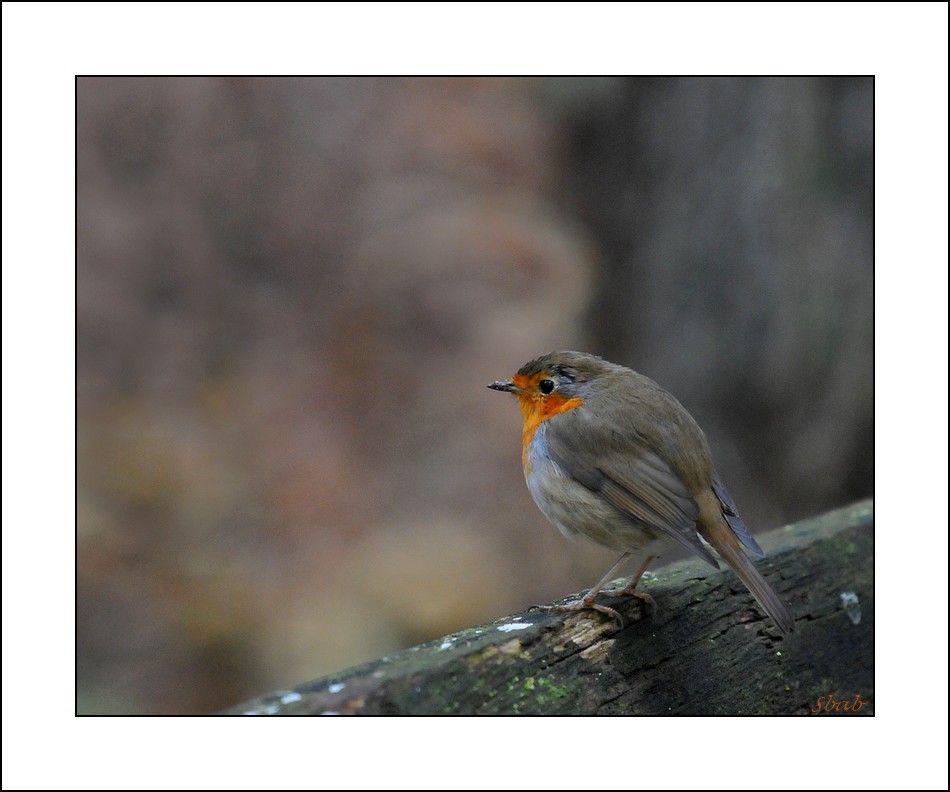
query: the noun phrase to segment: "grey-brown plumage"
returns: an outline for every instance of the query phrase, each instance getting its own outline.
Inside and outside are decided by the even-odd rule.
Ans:
[[[566,351],[551,353],[526,363],[511,380],[488,386],[516,394],[524,416],[523,459],[527,484],[538,506],[567,536],[580,535],[628,554],[652,557],[665,542],[680,544],[718,569],[718,563],[699,536],[711,544],[749,588],[782,631],[789,632],[795,627],[791,614],[743,552],[740,543],[759,556],[763,554],[739,516],[733,502],[714,469],[706,437],[694,420],[675,398],[650,379],[630,369],[583,353]],[[614,612],[589,603],[585,606]]]

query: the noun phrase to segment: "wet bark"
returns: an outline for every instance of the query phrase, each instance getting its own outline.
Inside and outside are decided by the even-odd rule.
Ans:
[[[769,556],[758,563],[763,574],[789,604],[796,619],[796,632],[782,637],[731,571],[715,572],[697,559],[670,565],[640,585],[657,600],[657,613],[651,617],[637,598],[611,602],[628,622],[618,633],[613,622],[597,613],[547,614],[530,611],[459,632],[339,673],[231,708],[227,714],[596,715],[866,715],[874,713],[874,679],[873,500],[867,500],[757,537]]]

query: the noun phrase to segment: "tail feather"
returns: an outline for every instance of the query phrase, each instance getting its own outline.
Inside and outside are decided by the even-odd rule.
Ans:
[[[724,515],[716,514],[717,520],[700,520],[700,531],[703,536],[718,552],[754,596],[761,606],[783,634],[794,632],[795,623],[794,619],[789,609],[763,577],[752,561],[745,553],[726,522]]]

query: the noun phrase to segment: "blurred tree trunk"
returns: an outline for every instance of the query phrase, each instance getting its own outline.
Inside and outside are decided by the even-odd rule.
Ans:
[[[873,78],[677,77],[575,83],[574,95],[561,101],[573,141],[566,204],[589,228],[601,257],[599,287],[588,314],[596,352],[650,376],[677,396],[705,428],[729,489],[742,493],[739,503],[749,525],[777,525],[867,496],[873,491],[873,87]]]

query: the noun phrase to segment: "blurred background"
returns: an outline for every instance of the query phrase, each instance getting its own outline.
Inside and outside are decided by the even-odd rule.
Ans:
[[[536,509],[524,485],[520,464],[520,415],[514,399],[485,388],[537,355],[562,347],[590,351],[649,375],[675,394],[705,429],[723,478],[752,531],[763,531],[873,494],[873,82],[871,78],[224,79],[80,78],[77,87],[78,708],[81,713],[206,713],[588,587],[616,560],[612,552],[567,541]]]

